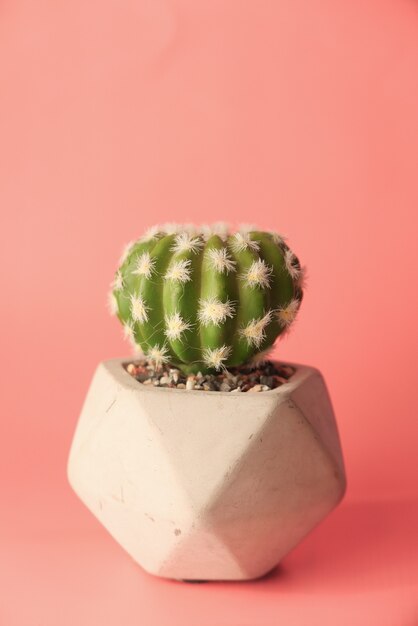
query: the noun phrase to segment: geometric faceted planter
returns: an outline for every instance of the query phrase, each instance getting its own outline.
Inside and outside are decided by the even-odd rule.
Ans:
[[[143,386],[124,369],[125,358],[100,363],[92,382],[78,423],[69,458],[68,473],[70,483],[83,502],[135,561],[147,571],[158,576],[186,580],[243,580],[257,578],[267,573],[314,527],[337,505],[345,492],[345,474],[339,439],[331,405],[321,373],[312,367],[296,365],[296,372],[287,383],[273,390],[257,393],[243,393],[191,391]]]

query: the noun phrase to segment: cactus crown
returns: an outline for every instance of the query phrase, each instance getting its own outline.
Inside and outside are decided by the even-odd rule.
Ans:
[[[215,371],[253,361],[261,361],[278,336],[287,331],[295,319],[302,300],[304,271],[297,258],[280,235],[247,227],[232,233],[224,225],[197,227],[176,225],[156,226],[148,230],[142,238],[129,244],[124,251],[109,294],[111,311],[116,314],[123,325],[124,335],[158,367],[167,362],[187,373]]]

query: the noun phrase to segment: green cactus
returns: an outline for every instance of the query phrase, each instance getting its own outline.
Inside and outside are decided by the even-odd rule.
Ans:
[[[153,227],[139,240],[127,246],[112,285],[110,300],[112,310],[123,324],[125,336],[159,367],[167,362],[187,373],[214,371],[261,359],[279,335],[288,330],[295,318],[303,297],[303,271],[299,262],[282,237],[274,233],[243,229],[231,234],[220,226],[197,228],[174,226]]]

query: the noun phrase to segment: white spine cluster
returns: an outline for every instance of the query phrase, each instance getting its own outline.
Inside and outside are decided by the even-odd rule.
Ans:
[[[281,327],[287,329],[295,321],[300,305],[300,301],[294,297],[290,302],[276,311],[276,315],[279,323]]]
[[[196,254],[203,246],[203,241],[198,237],[194,237],[187,232],[182,232],[176,236],[175,241],[172,247],[171,246],[171,251],[179,253],[184,252],[192,252]]]
[[[155,225],[150,228],[146,230],[144,234],[139,241],[144,242],[148,242],[153,240],[157,238],[162,229],[159,225]]]
[[[129,321],[128,321],[123,324],[123,333],[124,339],[128,340],[133,345],[135,345],[135,341],[134,328],[133,322]]]
[[[184,260],[177,261],[170,265],[164,277],[168,280],[177,281],[183,283],[187,282],[191,280],[191,269],[190,267],[191,263],[190,259],[182,259]]]
[[[192,223],[187,223],[182,225],[181,230],[186,232],[191,236],[199,235],[199,227]]]
[[[218,326],[226,321],[227,317],[233,318],[235,309],[232,303],[228,299],[224,302],[215,297],[212,297],[207,299],[200,299],[199,303],[198,318],[202,325],[205,326],[212,324]]]
[[[231,271],[235,271],[236,262],[232,260],[228,252],[227,248],[223,248],[217,249],[213,248],[207,251],[209,262],[210,267],[216,271],[220,273],[226,272],[227,274]]]
[[[123,248],[119,261],[119,265],[122,265],[126,260],[132,250],[133,246],[135,245],[135,241],[129,241]]]
[[[201,225],[198,229],[201,235],[204,239],[206,241],[215,235],[219,237],[224,241],[226,240],[229,234],[229,224],[222,222],[218,222],[209,225],[205,224]]]
[[[219,348],[213,349],[206,348],[203,352],[202,358],[205,364],[209,367],[213,368],[218,371],[225,368],[224,362],[229,358],[231,352],[231,348],[225,345],[224,345]]]
[[[112,285],[112,289],[116,291],[118,291],[122,289],[124,285],[124,283],[122,275],[120,271],[117,271],[114,279]]]
[[[227,239],[229,232],[229,226],[227,223],[223,222],[215,222],[212,226],[212,234],[217,236],[224,241]]]
[[[273,317],[273,313],[269,310],[262,318],[254,319],[250,322],[243,328],[238,332],[247,342],[251,346],[260,347],[262,343],[266,336],[265,330],[268,325],[271,321]]]
[[[242,279],[251,287],[270,288],[270,278],[273,272],[273,268],[267,265],[264,260],[260,259],[253,261],[252,265],[239,277]]]
[[[235,253],[239,253],[245,250],[258,251],[260,246],[257,241],[252,240],[250,234],[245,232],[236,232],[233,237],[230,244]]]
[[[258,229],[256,225],[249,223],[243,223],[238,225],[238,231],[242,234],[247,234],[254,231],[257,231]]]
[[[115,296],[112,290],[111,289],[108,293],[107,302],[108,309],[111,315],[114,316],[117,314],[118,310],[118,304]]]
[[[161,346],[157,344],[150,348],[147,353],[147,358],[155,365],[156,369],[160,369],[163,364],[169,361],[168,349],[165,344]]]
[[[161,226],[161,230],[164,234],[168,235],[172,235],[182,231],[183,229],[181,224],[173,223],[166,223]]]
[[[149,252],[144,252],[137,258],[136,263],[135,269],[132,273],[137,275],[144,276],[149,279],[154,271],[155,271],[155,267],[156,259],[151,257]]]
[[[212,224],[202,224],[198,226],[190,223],[180,224],[172,222],[153,226],[147,229],[143,236],[138,240],[142,242],[146,242],[154,240],[160,235],[175,235],[185,233],[190,237],[194,237],[199,236],[206,240],[215,235],[219,236],[225,242],[231,231],[230,224],[223,222],[216,222]],[[236,240],[233,245],[237,246],[237,251],[248,249],[257,250],[260,248],[256,241],[251,241],[250,232],[260,230],[255,224],[239,224],[238,231],[234,236]],[[272,237],[278,242],[286,239],[276,233],[271,232]],[[127,245],[133,245],[133,242]]]
[[[192,325],[184,320],[181,315],[177,311],[171,315],[165,317],[166,329],[165,334],[169,340],[181,340],[183,333],[188,330],[191,329]]]
[[[297,261],[297,259],[293,252],[288,248],[285,252],[284,256],[285,264],[286,268],[290,275],[294,280],[298,280],[301,272],[301,269]]]
[[[306,266],[302,266],[300,272],[299,276],[296,281],[296,287],[298,287],[302,291],[306,289],[307,277],[307,273]]]
[[[148,311],[150,310],[141,296],[133,294],[131,294],[130,299],[131,307],[130,307],[132,318],[135,321],[142,323],[148,321]]]
[[[212,227],[208,224],[202,224],[200,228],[200,231],[203,238],[206,242],[213,234]]]
[[[284,245],[286,243],[287,237],[278,233],[274,231],[270,231],[270,234],[274,243],[280,246]]]

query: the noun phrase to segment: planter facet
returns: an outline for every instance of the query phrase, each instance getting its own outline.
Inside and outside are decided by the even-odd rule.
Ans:
[[[164,577],[188,580],[242,580],[260,577],[269,571],[315,526],[337,505],[345,491],[345,474],[338,434],[329,398],[321,374],[314,368],[299,365],[289,382],[274,390],[257,393],[208,392],[158,388],[141,385],[127,373],[123,365],[126,359],[116,359],[99,364],[92,382],[78,424],[71,449],[68,467],[69,482],[80,498],[134,560],[150,573]]]

